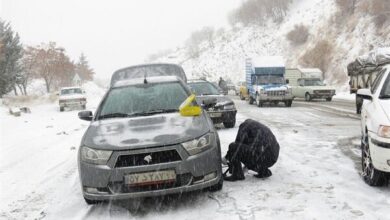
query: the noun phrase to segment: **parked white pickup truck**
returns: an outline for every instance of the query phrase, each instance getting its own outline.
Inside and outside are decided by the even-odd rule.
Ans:
[[[311,101],[313,99],[325,99],[330,102],[335,94],[335,88],[331,86],[327,86],[322,79],[322,71],[318,69],[286,69],[286,79],[289,79],[289,84],[292,88],[292,93],[294,98],[303,98],[307,101]]]
[[[371,88],[358,89],[357,96],[364,99],[361,112],[362,144],[362,175],[365,182],[372,186],[380,186],[386,184],[388,179],[390,176],[390,64],[382,67],[373,83]]]
[[[85,93],[80,87],[65,87],[61,89],[59,93],[59,100],[60,112],[64,111],[65,108],[69,108],[80,107],[83,109],[87,108],[86,107],[86,102],[87,104]]]

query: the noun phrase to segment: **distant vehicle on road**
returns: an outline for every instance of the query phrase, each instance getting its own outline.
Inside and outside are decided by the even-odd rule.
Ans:
[[[59,101],[60,111],[62,112],[66,108],[71,108],[80,107],[83,109],[87,108],[86,107],[87,99],[86,100],[85,92],[79,87],[64,87],[60,89],[59,96]]]
[[[381,186],[388,183],[387,182],[390,176],[390,65],[384,65],[374,81],[371,88],[361,89],[357,90],[357,96],[363,99],[361,115],[362,143],[362,175],[365,182],[372,186]]]
[[[292,92],[293,96],[299,98],[303,98],[307,101],[311,101],[313,99],[326,99],[326,101],[331,101],[333,96],[337,93],[334,87],[328,86],[323,82],[322,75],[322,71],[318,69],[304,69],[296,68],[294,69],[286,69],[286,77],[289,81],[289,84],[292,88]]]
[[[143,197],[150,197],[181,193],[204,189],[208,189],[212,191],[221,190],[223,186],[220,143],[218,134],[211,120],[207,114],[196,102],[187,85],[177,76],[157,76],[137,78],[126,77],[113,83],[107,92],[97,110],[95,115],[90,111],[79,112],[79,119],[92,121],[82,139],[78,154],[78,164],[83,196],[87,204],[94,204],[102,201]]]
[[[348,75],[350,78],[349,84],[350,86],[350,93],[356,93],[359,89],[372,87],[372,85],[378,74],[383,70],[383,66],[390,63],[390,48],[379,48],[372,51],[366,55],[359,56],[356,60],[350,63],[347,68],[348,70]],[[363,98],[362,100],[360,96],[356,96],[356,112],[360,115],[363,102]]]
[[[203,80],[189,80],[188,85],[194,93],[196,97],[198,104],[203,106],[209,115],[214,124],[218,124],[223,123],[226,128],[231,128],[235,126],[236,120],[236,115],[237,111],[233,101],[225,95],[223,95],[213,83]],[[206,102],[213,99],[215,100],[212,102]]]
[[[285,79],[285,65],[283,57],[275,56],[271,56],[269,57],[259,57],[255,59],[250,58],[246,59],[246,79],[249,97],[249,104],[256,102],[259,107],[262,107],[264,103],[272,103],[276,105],[280,102],[284,102],[285,106],[291,107],[293,100],[292,91],[291,87],[287,85],[289,83]]]

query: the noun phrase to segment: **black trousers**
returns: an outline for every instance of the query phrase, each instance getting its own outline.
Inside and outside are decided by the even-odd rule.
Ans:
[[[259,173],[263,172],[276,163],[276,161],[272,155],[270,151],[259,152],[259,147],[242,144],[233,142],[229,146],[228,152],[225,157],[231,164],[234,168],[233,173],[234,176],[234,169],[240,169],[236,167],[241,167],[242,162],[248,169]]]

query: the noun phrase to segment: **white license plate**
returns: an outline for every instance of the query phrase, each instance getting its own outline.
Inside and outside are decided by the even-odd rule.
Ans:
[[[210,117],[212,118],[221,117],[222,115],[222,113],[210,113]]]
[[[143,173],[131,174],[125,176],[124,179],[125,184],[130,185],[152,185],[166,183],[171,182],[175,182],[176,178],[176,174],[174,170],[169,170],[167,171],[160,171]]]

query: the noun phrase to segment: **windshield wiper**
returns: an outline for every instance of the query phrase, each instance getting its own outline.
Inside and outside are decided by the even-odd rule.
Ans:
[[[163,113],[168,113],[177,112],[180,110],[176,109],[156,109],[154,110],[145,112],[137,113],[137,115],[145,115],[143,116],[156,114]]]
[[[101,115],[97,118],[99,119],[112,118],[121,118],[128,117],[132,116],[132,115],[124,113],[109,113],[111,114]]]

